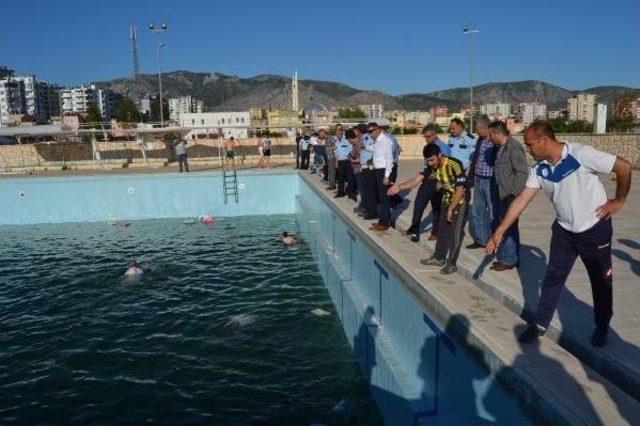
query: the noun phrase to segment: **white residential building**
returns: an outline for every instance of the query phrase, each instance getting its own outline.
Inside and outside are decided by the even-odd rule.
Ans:
[[[384,109],[382,104],[362,104],[357,107],[362,110],[365,114],[367,118],[372,119],[378,119],[383,117]]]
[[[485,115],[498,115],[504,117],[508,117],[511,113],[511,105],[508,103],[492,103],[486,104],[481,105],[479,110],[480,114]]]
[[[605,104],[598,103],[595,108],[594,127],[594,133],[601,134],[606,133],[607,115],[607,105]]]
[[[63,114],[86,113],[90,103],[95,103],[99,110],[103,120],[108,122],[115,113],[115,95],[110,89],[100,89],[93,85],[82,85],[74,88],[61,91]]]
[[[26,108],[24,100],[24,86],[23,82],[14,79],[10,77],[0,80],[0,126],[7,126],[9,123],[9,116],[15,114],[26,114]]]
[[[594,123],[595,110],[596,106],[596,95],[581,93],[569,99],[568,101],[569,119],[574,121],[577,120],[586,121],[590,123]]]
[[[414,122],[415,125],[422,126],[427,125],[430,121],[430,113],[426,111],[409,111],[404,113],[404,118],[405,126],[409,122]]]
[[[538,119],[546,119],[547,111],[547,105],[536,102],[519,103],[516,112],[517,117],[520,122],[525,125],[529,125],[534,121]]]
[[[221,136],[225,138],[233,137],[237,139],[248,138],[248,127],[250,124],[250,111],[243,111],[241,112],[218,112],[182,113],[180,116],[180,126],[185,127],[203,128],[197,129],[191,132],[195,134],[202,133],[217,133],[222,132]]]
[[[202,113],[204,109],[204,105],[203,101],[197,99],[189,95],[175,98],[171,98],[168,100],[169,112],[170,120],[177,123],[181,122],[181,115],[187,113]]]

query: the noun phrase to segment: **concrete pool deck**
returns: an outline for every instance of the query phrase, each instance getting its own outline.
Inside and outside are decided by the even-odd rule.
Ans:
[[[613,256],[614,284],[614,315],[612,320],[609,344],[603,348],[595,348],[589,344],[593,328],[592,296],[587,272],[579,258],[568,280],[548,336],[639,400],[640,396],[640,316],[638,309],[640,305],[640,200],[640,171],[632,174],[634,182],[624,208],[614,219]],[[537,307],[540,285],[545,273],[551,235],[551,225],[556,215],[548,198],[542,192],[533,200],[520,221],[521,245],[521,268],[497,273],[488,269],[494,258],[485,256],[483,249],[468,250],[463,247],[472,242],[467,231],[459,262],[459,272],[518,315],[528,319]],[[396,229],[405,230],[410,225],[413,203],[399,208],[396,224]],[[400,169],[400,180],[407,179],[420,169],[422,162],[411,160],[402,163]],[[609,196],[614,196],[615,182],[603,177],[603,182]],[[419,245],[431,253],[435,248],[435,244],[422,238]],[[428,206],[422,224],[430,226],[431,214]],[[416,191],[414,190],[405,197],[413,202]]]
[[[477,266],[491,263],[480,252],[463,250],[460,265],[463,273],[444,277],[434,268],[423,267],[419,262],[434,246],[423,243],[416,245],[398,231],[391,230],[380,236],[367,230],[371,222],[363,221],[352,212],[353,203],[344,199],[334,199],[317,177],[301,171],[301,177],[312,185],[345,221],[350,222],[358,232],[384,260],[440,324],[445,324],[454,315],[463,315],[470,320],[469,330],[460,330],[463,345],[475,352],[480,349],[485,363],[496,377],[548,421],[555,423],[584,424],[637,424],[640,420],[640,404],[633,396],[633,381],[623,382],[613,373],[627,368],[627,377],[632,377],[640,367],[633,364],[638,346],[632,330],[637,331],[638,318],[633,316],[634,300],[640,300],[640,290],[633,289],[638,264],[616,257],[616,306],[611,343],[599,355],[587,344],[591,334],[592,315],[590,305],[590,291],[584,270],[576,268],[562,303],[560,322],[557,317],[550,338],[543,338],[538,345],[520,346],[515,336],[524,326],[525,322],[520,316],[518,301],[524,306],[524,295],[531,297],[529,289],[523,293],[519,278],[538,279],[544,272],[544,264],[553,212],[548,209],[548,201],[542,197],[537,198],[522,222],[522,242],[531,246],[531,253],[540,256],[537,264],[525,254],[522,271],[494,274]],[[614,250],[619,248],[618,238],[634,239],[632,231],[635,225],[636,239],[640,240],[640,228],[633,217],[637,217],[638,207],[630,204],[616,221],[617,234]],[[397,220],[397,230],[405,230],[410,219],[412,206],[404,204]],[[420,168],[420,161],[404,161],[400,166],[401,179],[408,177]],[[571,345],[563,334],[574,336],[581,344],[582,353]],[[602,368],[609,360],[618,362],[613,369]],[[589,365],[598,366],[598,361],[605,377]],[[465,279],[475,274],[479,277],[474,280]],[[586,353],[589,363],[583,362]]]

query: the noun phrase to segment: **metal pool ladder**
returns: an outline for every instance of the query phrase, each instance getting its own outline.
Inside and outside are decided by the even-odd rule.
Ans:
[[[239,200],[238,191],[237,174],[235,169],[230,171],[223,170],[223,183],[224,201],[226,205],[229,198],[233,196],[237,204]]]

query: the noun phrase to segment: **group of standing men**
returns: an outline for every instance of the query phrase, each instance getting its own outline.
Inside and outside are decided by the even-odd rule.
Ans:
[[[388,130],[390,124],[388,120],[382,119],[368,124],[360,124],[345,131],[343,126],[339,124],[335,126],[334,135],[330,135],[326,128],[320,128],[317,133],[303,135],[297,140],[298,166],[302,169],[310,169],[312,174],[319,174],[327,184],[327,189],[336,191],[335,198],[347,197],[358,202],[353,211],[366,220],[378,219],[370,229],[376,232],[385,232],[391,226],[391,208],[403,202],[401,197],[388,194],[389,186],[396,180],[399,157],[401,150],[396,138]],[[311,150],[314,155],[313,164],[309,165]]]
[[[391,207],[402,202],[400,192],[419,187],[414,203],[412,223],[406,232],[414,242],[419,241],[422,216],[427,205],[431,203],[433,213],[430,240],[436,241],[435,253],[420,263],[440,267],[443,274],[455,273],[467,219],[473,241],[466,249],[485,249],[487,254],[497,254],[490,270],[505,271],[520,266],[520,248],[518,218],[540,189],[548,195],[556,212],[556,219],[553,225],[548,267],[541,286],[541,294],[535,319],[519,337],[520,342],[529,343],[546,333],[562,291],[577,256],[581,258],[588,272],[593,293],[595,329],[591,341],[594,346],[605,346],[612,314],[612,267],[611,252],[612,230],[611,216],[622,208],[630,188],[632,166],[624,159],[580,144],[557,140],[552,128],[547,121],[536,121],[524,131],[524,146],[511,136],[506,124],[483,116],[476,122],[477,139],[466,131],[463,120],[453,119],[450,124],[450,135],[446,144],[438,138],[437,127],[426,125],[421,132],[427,144],[423,147],[424,169],[406,182],[395,184],[400,148],[393,135],[387,132],[387,123],[374,122],[344,131],[341,125],[336,126],[334,137],[323,128],[316,134],[302,136],[298,142],[299,167],[321,175],[331,189],[336,189],[336,197],[347,196],[358,203],[354,210],[366,220],[377,219],[370,229],[383,234],[391,224]],[[616,173],[617,183],[615,198],[608,200],[597,173]],[[531,169],[527,164],[525,148],[537,163]],[[309,166],[310,152],[314,151],[314,164]]]

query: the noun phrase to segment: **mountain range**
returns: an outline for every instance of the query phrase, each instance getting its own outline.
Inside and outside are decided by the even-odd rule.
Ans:
[[[191,95],[204,101],[205,111],[218,111],[247,110],[254,107],[289,107],[291,79],[283,76],[266,74],[245,78],[219,73],[204,73],[184,71],[174,71],[162,74],[163,93],[168,97]],[[431,106],[444,105],[455,111],[468,102],[469,96],[468,86],[426,93],[414,93],[394,96],[375,90],[360,90],[338,82],[311,80],[299,80],[299,104],[307,108],[313,104],[315,109],[350,106],[362,104],[382,104],[385,110],[428,110]],[[479,104],[497,102],[517,103],[535,101],[547,104],[549,110],[566,108],[568,99],[578,92],[537,80],[486,83],[474,87],[474,103]],[[609,104],[617,94],[630,90],[640,97],[640,89],[620,86],[597,86],[580,91],[595,94],[598,102]],[[98,87],[111,89],[118,94],[134,99],[135,85],[133,78],[128,77],[108,81],[94,82]],[[141,93],[157,94],[158,75],[140,75]]]

